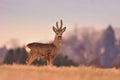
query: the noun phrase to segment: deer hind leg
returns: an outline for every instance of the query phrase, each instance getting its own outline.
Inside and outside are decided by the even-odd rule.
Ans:
[[[30,64],[30,61],[32,57],[32,52],[30,48],[29,47],[25,47],[25,49],[28,55],[28,58],[26,60],[26,64]]]
[[[27,66],[28,65],[32,63],[31,62],[32,57],[33,56],[29,55],[26,61]]]
[[[37,59],[37,54],[32,52],[32,50],[28,56],[27,61],[26,59],[26,64],[29,65],[36,59]]]
[[[31,57],[30,55],[26,61],[26,64],[29,65],[38,58],[36,58],[36,57],[31,55]]]

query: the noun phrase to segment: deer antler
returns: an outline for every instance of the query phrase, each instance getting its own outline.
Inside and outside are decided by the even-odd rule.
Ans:
[[[63,23],[61,18],[60,24],[61,22],[60,27],[60,29],[62,29]]]
[[[58,30],[59,29],[58,24],[58,22],[56,22],[56,26]]]

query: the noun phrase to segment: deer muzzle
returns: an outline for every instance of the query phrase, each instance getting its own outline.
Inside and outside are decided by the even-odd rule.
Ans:
[[[58,36],[58,39],[62,39],[62,36]]]

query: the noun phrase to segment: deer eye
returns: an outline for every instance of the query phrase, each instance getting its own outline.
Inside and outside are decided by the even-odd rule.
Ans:
[[[56,32],[57,35],[60,33]]]

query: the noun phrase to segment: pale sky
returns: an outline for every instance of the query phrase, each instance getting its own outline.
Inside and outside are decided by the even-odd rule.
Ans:
[[[26,44],[30,42],[37,41],[46,42],[50,41],[54,39],[54,34],[52,30],[52,26],[55,25],[56,21],[58,21],[63,18],[63,22],[67,29],[66,33],[74,29],[75,25],[77,25],[77,27],[89,26],[92,27],[106,27],[110,24],[114,26],[115,27],[120,27],[120,0],[0,0],[0,38],[1,36],[0,42],[0,46],[4,44],[8,44],[10,40],[14,38],[19,40],[21,44]]]

